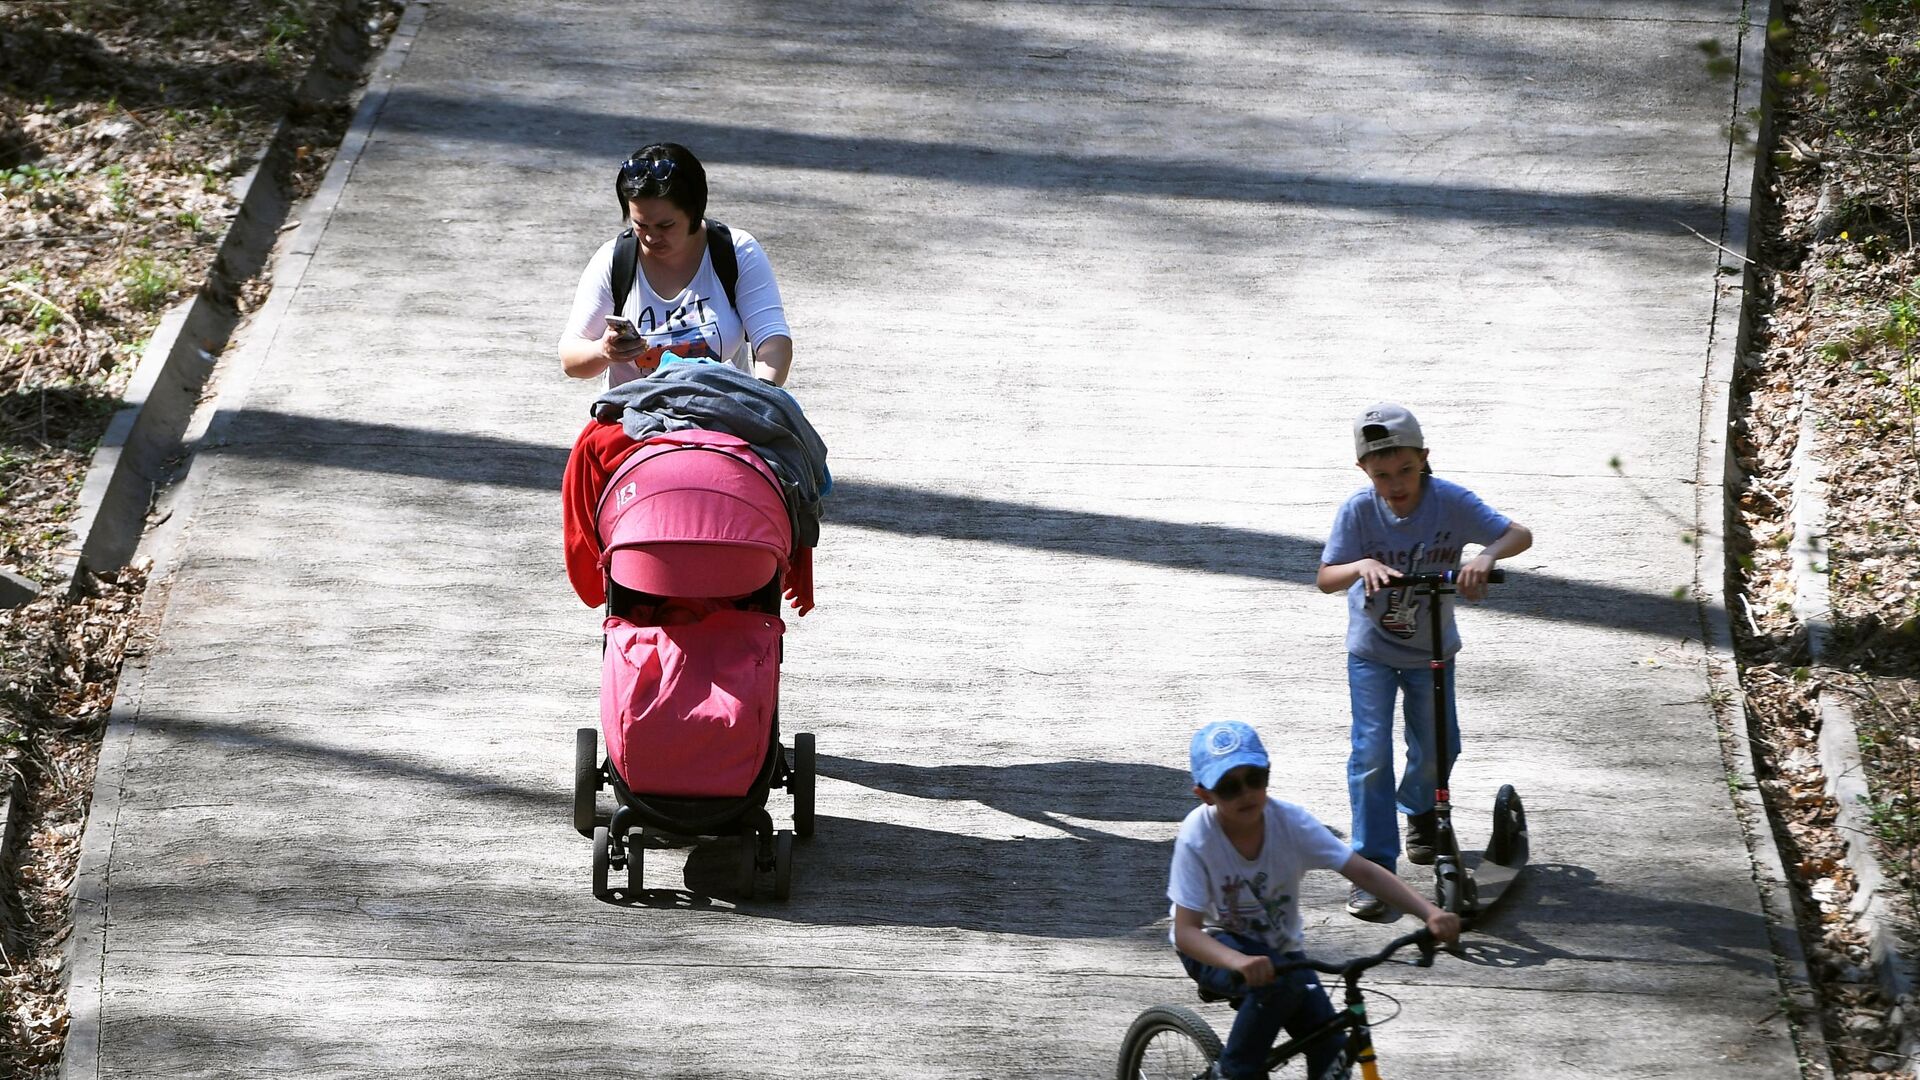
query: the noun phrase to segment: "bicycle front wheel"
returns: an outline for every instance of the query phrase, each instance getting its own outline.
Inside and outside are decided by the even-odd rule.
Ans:
[[[1206,1021],[1196,1013],[1184,1007],[1163,1005],[1150,1008],[1141,1013],[1130,1026],[1123,1043],[1117,1076],[1121,1080],[1192,1080],[1204,1074],[1223,1048],[1220,1040]]]

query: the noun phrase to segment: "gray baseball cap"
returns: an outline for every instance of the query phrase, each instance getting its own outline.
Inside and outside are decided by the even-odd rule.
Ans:
[[[1419,423],[1410,411],[1396,403],[1382,402],[1366,408],[1354,421],[1354,433],[1357,461],[1372,452],[1401,447],[1424,449],[1424,442]]]

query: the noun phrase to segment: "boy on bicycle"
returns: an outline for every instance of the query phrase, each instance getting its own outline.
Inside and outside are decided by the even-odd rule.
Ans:
[[[1411,863],[1429,865],[1435,859],[1438,757],[1434,743],[1433,682],[1425,600],[1392,583],[1402,575],[1458,570],[1457,592],[1470,600],[1481,599],[1496,561],[1524,552],[1532,543],[1531,532],[1494,509],[1464,487],[1433,476],[1419,423],[1405,407],[1383,402],[1367,409],[1353,422],[1357,464],[1372,482],[1349,498],[1338,511],[1315,582],[1323,592],[1348,591],[1349,623],[1346,638],[1352,723],[1348,777],[1353,851],[1393,872],[1401,846],[1395,811],[1407,815],[1406,855]],[[1441,605],[1449,761],[1460,753],[1452,658],[1461,646],[1450,606]],[[1345,909],[1357,918],[1374,919],[1386,912],[1378,891],[1355,884]],[[1407,741],[1406,767],[1395,790],[1393,724],[1396,692],[1401,697]],[[1483,545],[1478,555],[1462,567],[1463,545]]]
[[[1387,870],[1353,852],[1301,806],[1268,797],[1269,759],[1254,729],[1237,721],[1216,721],[1197,730],[1189,746],[1194,793],[1201,803],[1184,819],[1176,841],[1169,878],[1173,942],[1189,975],[1206,990],[1225,996],[1244,997],[1222,1053],[1208,1076],[1230,1078],[1266,1078],[1266,1057],[1283,1027],[1296,1038],[1332,1020],[1336,1012],[1313,970],[1300,968],[1276,973],[1275,965],[1302,958],[1301,917],[1297,901],[1299,881],[1307,869],[1330,869],[1424,920],[1436,937],[1449,944],[1459,937],[1460,919],[1428,902]],[[1306,1047],[1310,1076],[1320,1076],[1343,1048],[1340,1039],[1325,1039]]]

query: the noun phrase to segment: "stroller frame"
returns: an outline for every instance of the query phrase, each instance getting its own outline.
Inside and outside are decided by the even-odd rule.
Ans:
[[[625,871],[627,901],[638,899],[643,893],[644,838],[647,831],[680,839],[740,836],[735,885],[742,898],[752,899],[759,875],[770,872],[772,898],[783,902],[790,898],[794,837],[810,838],[814,832],[815,740],[812,733],[796,733],[791,750],[782,746],[776,700],[766,749],[758,776],[744,795],[713,797],[659,796],[633,792],[599,748],[600,730],[592,727],[577,728],[573,820],[576,831],[593,840],[593,894],[604,902],[617,898],[609,879],[613,870]],[[788,789],[794,799],[794,830],[776,829],[765,803],[772,788]],[[607,576],[607,614],[622,614],[651,596],[620,585]],[[777,613],[781,596],[778,575],[739,604],[746,610]],[[606,788],[612,790],[616,806],[611,816],[599,812],[597,794]]]

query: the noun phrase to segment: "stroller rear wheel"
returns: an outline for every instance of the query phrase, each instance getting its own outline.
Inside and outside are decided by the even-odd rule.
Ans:
[[[644,890],[644,881],[643,868],[644,862],[643,849],[644,831],[640,828],[629,828],[627,832],[625,851],[628,892],[628,900],[637,899]]]
[[[775,859],[773,896],[776,901],[785,902],[790,897],[793,859],[794,833],[788,830],[781,830],[776,834],[774,855]]]
[[[612,898],[608,883],[610,864],[610,853],[611,835],[608,826],[598,826],[593,829],[593,859],[592,868],[593,894],[598,900],[606,901]]]
[[[591,836],[595,827],[596,805],[596,794],[600,788],[598,753],[598,731],[593,728],[582,727],[576,730],[576,751],[573,820],[574,827],[583,836]]]
[[[747,830],[740,834],[739,853],[737,859],[737,887],[742,899],[753,899],[757,868],[757,854],[759,835],[757,831]]]
[[[795,733],[793,751],[794,759],[788,785],[794,801],[793,817],[794,831],[799,837],[808,838],[814,834],[815,781],[816,777],[815,765],[816,757],[815,736],[811,733]]]

